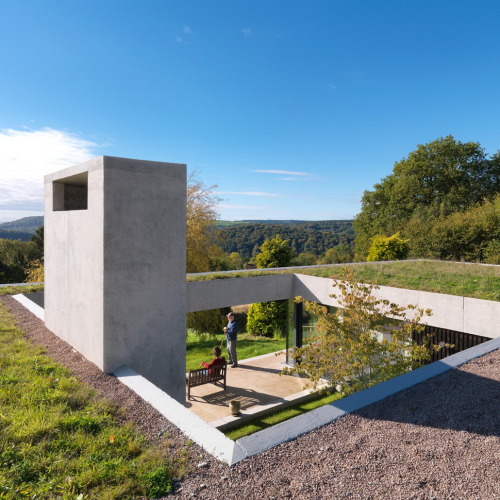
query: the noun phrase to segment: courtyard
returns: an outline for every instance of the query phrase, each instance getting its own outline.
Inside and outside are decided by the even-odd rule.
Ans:
[[[206,384],[191,389],[191,400],[186,400],[185,406],[204,421],[219,429],[226,429],[235,423],[271,412],[310,397],[310,390],[304,388],[308,380],[295,375],[280,375],[281,370],[285,367],[285,353],[271,353],[257,357],[241,360],[237,368],[227,368],[227,386],[225,391],[220,384]],[[236,399],[241,402],[241,415],[237,417],[230,416],[229,402]]]

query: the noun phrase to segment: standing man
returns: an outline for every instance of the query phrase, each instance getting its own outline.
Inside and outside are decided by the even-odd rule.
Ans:
[[[227,316],[228,320],[228,323],[226,327],[224,327],[224,332],[226,336],[228,353],[229,358],[229,362],[232,368],[238,367],[236,348],[237,336],[237,326],[234,315],[231,311]]]

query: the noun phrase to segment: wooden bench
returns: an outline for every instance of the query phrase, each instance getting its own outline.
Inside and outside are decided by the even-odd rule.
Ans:
[[[194,387],[210,383],[218,384],[216,382],[222,382],[224,390],[226,390],[226,379],[227,363],[216,365],[209,368],[202,368],[189,371],[186,381],[188,390],[188,400],[191,400],[190,391],[191,387]]]

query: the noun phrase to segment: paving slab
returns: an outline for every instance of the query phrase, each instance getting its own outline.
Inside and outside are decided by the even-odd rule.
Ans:
[[[284,353],[272,353],[240,361],[238,367],[233,368],[229,365],[227,371],[226,391],[221,385],[209,384],[191,388],[191,400],[185,402],[185,406],[206,422],[218,428],[239,419],[267,412],[281,405],[285,405],[310,396],[311,383],[307,379],[294,375],[279,375],[286,365]],[[241,417],[230,417],[229,402],[237,398],[241,403]]]

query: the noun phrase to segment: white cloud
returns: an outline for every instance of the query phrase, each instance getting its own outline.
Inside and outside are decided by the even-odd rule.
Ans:
[[[183,30],[185,34],[191,35],[193,33],[191,28],[189,26],[185,25],[184,26]]]
[[[263,170],[257,169],[259,170],[252,170],[252,172],[263,173],[275,174],[286,175],[307,176],[311,174],[304,172],[291,171],[281,170]]]
[[[75,164],[81,163],[95,156],[95,151],[99,146],[95,143],[84,139],[74,134],[49,128],[33,131],[6,129],[0,131],[0,161],[1,175],[0,198],[0,220],[12,220],[5,217],[12,217],[13,213],[19,214],[17,218],[26,216],[38,211],[40,215],[43,211],[43,176]]]
[[[242,28],[241,31],[243,35],[248,36],[252,33],[251,29],[249,28]]]
[[[286,195],[256,191],[247,191],[243,192],[231,191],[220,191],[222,192],[217,192],[217,194],[222,195],[232,195],[253,196],[275,197],[286,197]]]

